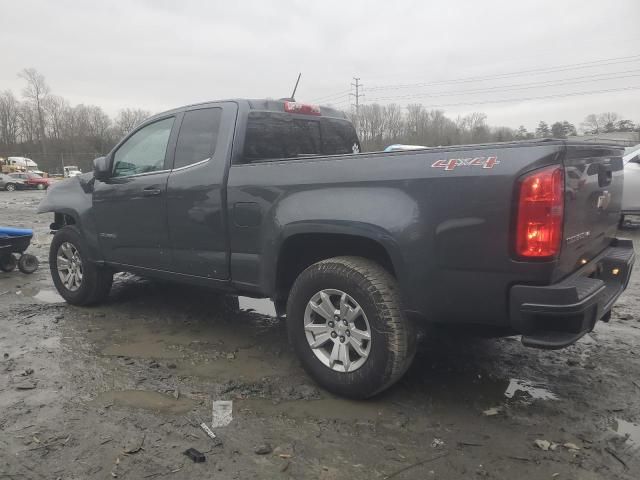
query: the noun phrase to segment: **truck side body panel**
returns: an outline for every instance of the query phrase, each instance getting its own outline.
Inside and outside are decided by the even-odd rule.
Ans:
[[[508,287],[515,282],[543,284],[550,281],[556,262],[526,263],[511,259],[510,224],[512,220],[512,199],[514,181],[526,171],[560,162],[564,148],[561,142],[527,145],[497,145],[297,160],[265,162],[231,166],[228,185],[228,203],[233,220],[230,224],[231,270],[233,279],[265,294],[273,295],[280,249],[287,237],[299,232],[340,233],[366,237],[383,245],[390,257],[404,294],[407,309],[425,314],[429,319],[507,325],[507,299]],[[254,221],[248,226],[237,220],[238,209],[244,209],[251,205]],[[461,159],[453,169],[443,168],[453,159]]]

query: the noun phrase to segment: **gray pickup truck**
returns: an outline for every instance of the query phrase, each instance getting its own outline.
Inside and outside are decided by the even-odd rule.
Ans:
[[[70,304],[85,305],[99,302],[108,295],[114,272],[124,271],[206,287],[225,294],[272,298],[279,316],[285,314],[290,340],[305,369],[325,388],[342,395],[359,398],[373,396],[398,380],[410,365],[416,349],[416,323],[421,321],[476,325],[506,335],[521,335],[525,346],[553,349],[568,346],[593,329],[597,320],[609,321],[612,305],[626,287],[635,257],[631,241],[615,238],[621,207],[623,175],[622,148],[551,140],[369,153],[361,153],[356,131],[342,113],[332,109],[283,100],[230,100],[187,106],[156,115],[135,129],[106,156],[94,161],[94,172],[53,184],[38,211],[55,213],[49,265],[57,290]]]

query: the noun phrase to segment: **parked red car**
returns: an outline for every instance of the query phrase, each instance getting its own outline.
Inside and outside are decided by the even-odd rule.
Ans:
[[[40,190],[47,189],[51,184],[51,179],[43,177],[38,174],[30,172],[24,173],[13,173],[9,175],[13,178],[23,180],[24,184],[27,188],[32,188]]]

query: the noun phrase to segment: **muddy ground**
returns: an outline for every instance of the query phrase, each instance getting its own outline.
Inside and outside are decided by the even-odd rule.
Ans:
[[[43,192],[0,192],[0,224],[36,229],[31,251],[41,259],[41,269],[32,275],[0,273],[0,479],[214,478],[427,479],[491,478],[504,479],[639,479],[640,471],[640,267],[635,270],[630,287],[617,304],[610,324],[599,323],[594,332],[566,350],[549,352],[525,349],[517,338],[477,339],[426,330],[412,368],[400,383],[372,401],[356,402],[336,398],[319,389],[303,372],[287,344],[284,323],[273,317],[270,302],[241,299],[241,313],[226,312],[219,298],[207,291],[151,282],[129,275],[118,275],[108,304],[90,309],[67,306],[55,292],[48,270],[49,217],[34,214]],[[194,424],[200,419],[211,423],[213,400],[233,400],[233,422],[215,429],[219,442],[211,440]],[[191,446],[206,454],[206,463],[194,463],[182,453]],[[640,229],[628,228],[619,234],[634,238],[640,251]],[[535,445],[536,439],[558,444],[546,451]],[[266,454],[254,453],[267,443]]]

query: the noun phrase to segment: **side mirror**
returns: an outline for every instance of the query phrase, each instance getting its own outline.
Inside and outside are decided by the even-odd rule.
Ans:
[[[94,168],[93,172],[95,179],[103,181],[107,179],[111,176],[111,173],[109,157],[100,157],[93,160]]]

